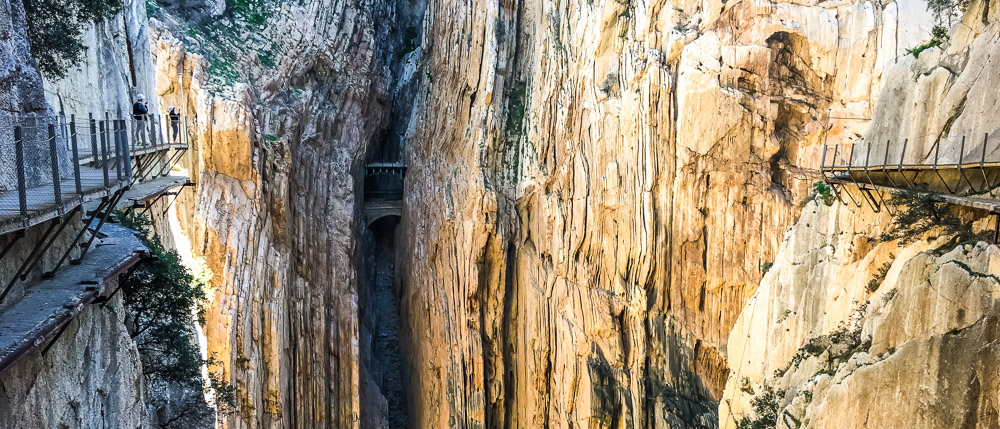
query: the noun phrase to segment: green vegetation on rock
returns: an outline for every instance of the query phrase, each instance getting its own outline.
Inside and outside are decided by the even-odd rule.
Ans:
[[[64,77],[68,71],[80,62],[86,49],[82,41],[83,30],[88,26],[115,17],[122,9],[122,2],[115,0],[23,0],[27,30],[27,34],[32,56],[37,60],[40,70],[50,78],[58,79]]]
[[[209,386],[214,393],[216,410],[225,412],[235,405],[235,389],[224,380],[220,371],[213,370],[221,364],[213,357],[206,359],[202,357],[194,334],[195,312],[202,313],[209,288],[210,274],[205,270],[194,272],[183,265],[177,252],[165,249],[158,237],[151,233],[152,223],[148,217],[132,211],[127,214],[115,212],[121,224],[140,233],[150,251],[150,258],[138,264],[125,278],[120,286],[128,319],[126,323],[140,353],[144,374],[153,381],[176,385],[189,390],[207,390]],[[202,378],[202,367],[210,368],[208,380]]]

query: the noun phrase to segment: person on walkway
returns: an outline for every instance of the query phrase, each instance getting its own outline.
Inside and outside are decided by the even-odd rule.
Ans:
[[[137,94],[137,101],[133,104],[132,111],[135,122],[134,132],[133,133],[134,141],[133,145],[146,144],[145,133],[146,116],[148,113],[148,108],[144,98],[143,94]]]
[[[171,126],[172,134],[172,143],[179,143],[179,134],[180,114],[181,113],[177,112],[174,106],[169,106],[169,117]]]

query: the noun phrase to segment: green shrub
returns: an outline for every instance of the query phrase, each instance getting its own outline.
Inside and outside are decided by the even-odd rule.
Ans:
[[[877,271],[874,276],[869,282],[866,289],[869,293],[874,293],[880,286],[884,280],[892,264],[891,260],[882,265]]]
[[[850,357],[859,352],[868,350],[871,346],[871,338],[862,338],[862,330],[860,326],[851,326],[846,323],[841,323],[836,330],[827,335],[823,335],[811,338],[802,346],[792,358],[788,368],[796,367],[804,360],[812,356],[818,357],[829,351],[823,371],[831,371],[841,363],[847,361]]]
[[[912,54],[916,58],[918,58],[920,53],[927,49],[939,46],[948,41],[947,29],[940,25],[935,25],[932,29],[932,35],[931,39],[913,48],[906,51],[908,54]]]
[[[210,371],[207,386],[202,377],[202,367],[212,369],[220,364],[214,356],[208,359],[202,357],[192,331],[195,323],[194,313],[204,311],[201,307],[207,300],[208,282],[211,276],[203,272],[193,272],[183,265],[177,252],[165,249],[158,237],[151,233],[152,222],[147,216],[131,211],[129,213],[115,212],[122,225],[141,233],[152,257],[138,264],[122,282],[121,287],[125,308],[130,320],[130,334],[141,355],[144,374],[152,379],[174,384],[188,389],[201,390],[210,386],[215,393],[217,410],[221,413],[235,405],[235,390],[225,382],[217,371]]]
[[[112,18],[122,10],[122,2],[118,0],[23,0],[27,29],[27,34],[32,56],[37,60],[39,67],[48,77],[56,79],[64,77],[70,68],[81,61],[85,47],[82,43],[81,37],[86,26]]]
[[[777,427],[778,418],[779,402],[783,396],[784,392],[776,390],[769,386],[765,386],[760,394],[751,398],[751,404],[753,412],[752,416],[744,416],[738,423],[738,429],[769,429]]]
[[[505,129],[507,136],[516,137],[523,135],[525,118],[527,111],[527,82],[523,80],[515,82],[508,91],[507,96],[508,98],[507,115],[505,123]]]
[[[903,244],[911,242],[935,227],[942,227],[945,235],[953,235],[958,243],[975,237],[969,223],[964,222],[952,212],[948,204],[936,199],[932,194],[907,190],[902,190],[894,193],[885,203],[895,207],[897,213],[893,220],[891,228],[882,234],[880,239],[886,241],[901,240]]]
[[[835,197],[833,194],[832,187],[824,181],[818,181],[813,184],[813,195],[827,206],[832,206],[835,201]]]

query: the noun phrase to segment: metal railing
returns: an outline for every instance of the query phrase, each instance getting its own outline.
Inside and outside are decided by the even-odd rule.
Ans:
[[[385,201],[402,200],[403,196],[403,187],[407,168],[404,163],[382,162],[374,162],[366,165],[366,171],[364,195],[365,201]]]
[[[900,142],[887,141],[883,143],[862,140],[857,143],[824,145],[821,164],[821,170],[825,180],[832,184],[851,184],[862,190],[862,195],[877,212],[884,203],[880,194],[871,194],[878,188],[893,188],[945,194],[963,198],[998,197],[996,189],[1000,184],[1000,132],[996,131],[992,133],[986,133],[974,139],[967,136],[954,137],[937,140],[928,147],[916,147],[907,138]],[[854,199],[848,192],[849,198]]]
[[[140,120],[130,117],[113,117],[108,113],[98,115],[0,114],[0,234],[25,228],[63,214],[90,199],[107,196],[139,179],[165,173],[163,165],[171,165],[188,146],[187,128],[183,121],[169,121],[158,115],[152,115]],[[167,158],[167,152],[176,148],[175,154]],[[164,129],[169,130],[169,139],[164,134]]]

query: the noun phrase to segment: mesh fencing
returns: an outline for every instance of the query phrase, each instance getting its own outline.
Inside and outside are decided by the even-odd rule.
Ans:
[[[108,113],[80,115],[25,114],[17,115],[0,111],[0,221],[14,217],[22,217],[22,224],[30,212],[49,209],[69,202],[81,200],[84,195],[116,189],[131,183],[134,175],[133,157],[187,146],[186,128],[180,118],[163,115],[148,115],[141,117],[113,117]]]

